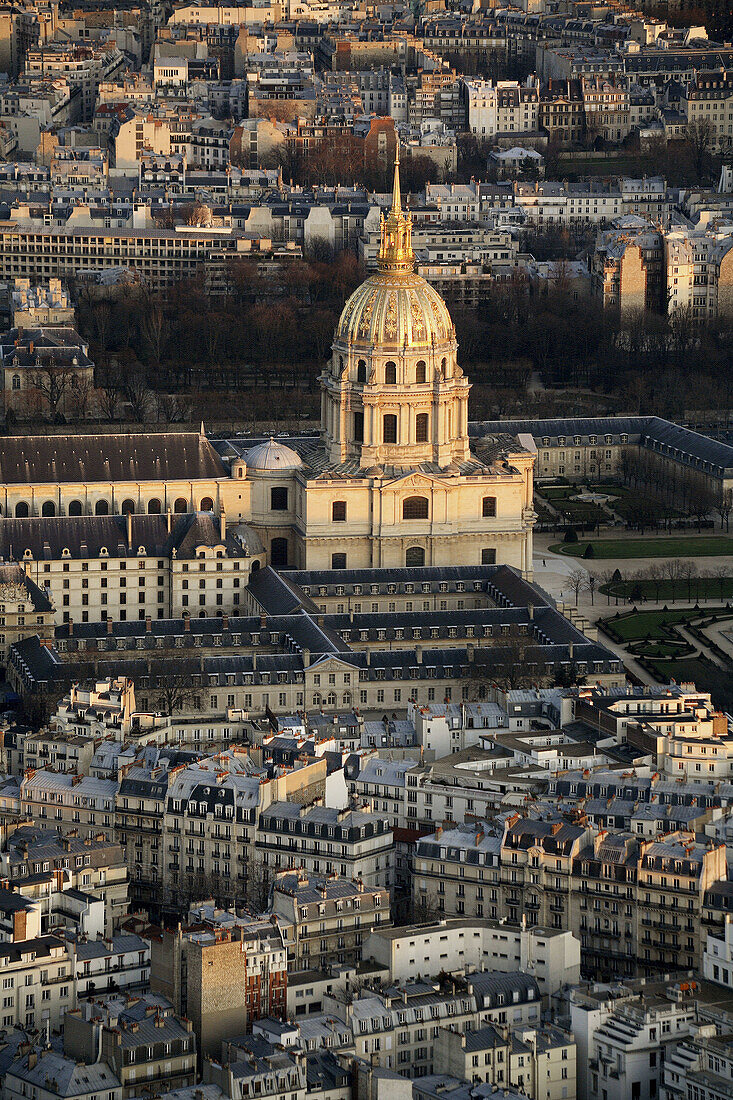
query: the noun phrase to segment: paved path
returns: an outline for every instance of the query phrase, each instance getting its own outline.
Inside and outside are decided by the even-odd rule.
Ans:
[[[665,559],[629,559],[625,561],[594,559],[590,562],[550,552],[547,546],[552,539],[538,535],[535,541],[534,560],[534,580],[556,599],[578,609],[579,613],[593,624],[618,612],[622,614],[636,608],[646,611],[691,607],[690,601],[651,601],[632,603],[611,597],[610,604],[607,596],[599,592],[602,574],[611,568],[621,567],[627,573],[649,566],[650,560],[661,561]],[[628,670],[643,683],[650,684],[658,683],[624,647],[613,641],[599,628],[599,641],[620,658]],[[731,621],[712,625],[704,631],[733,660],[733,612]],[[597,577],[597,587],[593,600],[587,591],[580,592],[577,601],[568,581],[569,575],[578,568],[587,574],[591,572]],[[681,637],[692,646],[696,654],[701,652],[718,667],[725,668],[724,663],[716,653],[700,643],[686,628],[681,626],[677,629]],[[696,601],[701,608],[720,606],[726,602],[715,598]],[[730,564],[733,575],[733,557],[711,558],[717,564]],[[726,630],[732,633],[726,637]]]

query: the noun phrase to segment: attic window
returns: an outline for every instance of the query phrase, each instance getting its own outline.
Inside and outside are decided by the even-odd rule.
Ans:
[[[32,558],[32,551],[28,548],[26,548],[24,552],[24,557],[27,558]]]
[[[108,557],[109,553],[107,547],[103,546],[100,549],[99,553],[100,557]]]
[[[145,556],[146,552],[145,547],[141,546],[139,546],[137,552],[139,556]]]
[[[63,548],[62,551],[62,557],[65,558],[70,558],[71,554],[69,548]]]

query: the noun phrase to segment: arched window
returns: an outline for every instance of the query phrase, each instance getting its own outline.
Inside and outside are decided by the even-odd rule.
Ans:
[[[396,384],[396,365],[394,362],[390,361],[385,364],[385,384],[392,385]]]
[[[287,510],[288,506],[288,489],[285,487],[273,487],[271,490],[271,510]]]
[[[161,504],[160,500],[156,498],[151,498],[148,503],[148,514],[161,514]]]
[[[128,498],[123,501],[121,507],[121,515],[134,514],[135,512],[135,502],[131,499]]]
[[[383,418],[383,439],[384,443],[397,443],[397,416],[394,414],[385,414]]]
[[[351,692],[345,692],[342,697],[342,706],[351,706]]]
[[[15,516],[18,518],[27,518],[29,515],[29,507],[27,503],[23,502],[19,502],[15,508]]]
[[[416,443],[427,442],[428,438],[428,413],[419,413],[416,417]]]
[[[415,378],[417,384],[422,384],[426,382],[426,363],[423,361],[419,361],[416,365],[416,380]]]
[[[174,513],[186,513],[188,505],[186,500],[183,498],[177,498],[174,504]]]
[[[99,516],[109,515],[109,504],[107,500],[103,499],[96,502],[95,509],[95,514]]]
[[[445,357],[441,359],[441,369],[443,373],[445,373],[447,368],[447,361]]]
[[[346,553],[332,553],[331,565],[332,569],[346,569]]]
[[[367,380],[367,365],[365,360],[359,360],[357,364],[357,384],[366,384]]]
[[[406,552],[405,563],[407,567],[417,567],[424,566],[425,562],[425,552],[423,547],[414,546],[408,548]]]
[[[483,497],[482,506],[482,517],[495,517],[497,513],[496,510],[496,498],[492,496]]]
[[[208,497],[203,497],[200,502],[200,511],[205,512],[213,512],[214,506],[212,498]]]
[[[322,702],[320,693],[314,693],[312,697],[314,707],[320,707]]]
[[[21,386],[21,379],[20,375],[16,373],[12,378],[12,390],[16,391],[20,390]]]
[[[332,707],[336,706],[337,700],[336,693],[332,691],[328,693],[327,700],[326,699],[327,705]]]
[[[54,517],[56,514],[56,504],[52,501],[45,501],[42,506],[42,510],[41,515],[44,517]]]
[[[360,411],[354,412],[354,442],[363,442],[364,438],[364,414]]]
[[[424,497],[416,496],[405,499],[403,503],[403,520],[422,519],[428,519],[428,499]]]
[[[282,569],[287,568],[289,547],[288,546],[288,538],[272,538],[270,546],[270,564],[275,569]]]
[[[254,560],[251,565],[251,572],[259,571],[260,567],[260,562],[256,560]]]
[[[337,522],[341,522],[346,521],[346,501],[334,501],[332,504],[332,521]]]
[[[68,516],[81,516],[83,513],[83,508],[82,503],[78,500],[74,500],[69,503],[68,510]]]

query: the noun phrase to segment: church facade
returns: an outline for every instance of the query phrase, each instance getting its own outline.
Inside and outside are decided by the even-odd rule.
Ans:
[[[113,515],[213,512],[221,525],[238,526],[241,537],[276,568],[349,569],[498,564],[512,565],[531,578],[532,558],[534,443],[501,432],[469,437],[468,404],[470,385],[459,364],[455,329],[443,298],[414,269],[410,214],[402,209],[397,162],[391,209],[382,219],[378,268],[347,300],[338,323],[329,360],[321,376],[322,411],[320,435],[254,442],[208,440],[203,432],[15,437],[0,438],[0,512],[15,519],[75,517],[89,525]],[[15,560],[37,556],[31,548],[12,544]],[[100,542],[76,531],[81,546]]]
[[[348,298],[337,326],[330,359],[321,377],[321,440],[268,441],[232,459],[232,475],[251,484],[250,520],[270,547],[270,563],[311,569],[400,567],[503,563],[515,566],[528,576],[532,568],[533,486],[534,446],[501,434],[469,441],[468,404],[470,385],[459,364],[455,329],[443,299],[414,269],[410,214],[402,210],[397,162],[391,210],[382,220],[378,269]]]

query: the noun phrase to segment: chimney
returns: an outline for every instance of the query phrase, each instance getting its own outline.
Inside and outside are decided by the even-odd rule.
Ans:
[[[226,538],[226,514],[223,507],[220,512],[220,538],[223,543]]]
[[[107,634],[110,635],[113,633],[113,622],[112,618],[108,616],[106,621],[107,625]]]
[[[417,645],[415,648],[415,652],[416,662],[421,665],[422,662],[423,651],[421,645]]]
[[[68,621],[68,633],[70,637],[73,636],[73,627],[74,623],[72,617],[70,617]]]
[[[184,613],[183,619],[184,631],[190,631],[190,616],[188,613]]]
[[[131,548],[132,544],[132,513],[129,509],[126,514],[127,538],[128,548]]]
[[[170,536],[172,529],[172,514],[170,506],[167,511],[167,531]]]
[[[147,615],[145,620],[146,626],[146,633],[152,633],[152,620],[150,615]]]
[[[227,631],[229,628],[229,619],[228,614],[222,614],[221,626],[222,624],[222,631]]]

